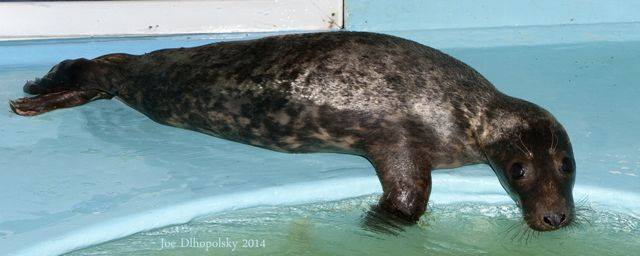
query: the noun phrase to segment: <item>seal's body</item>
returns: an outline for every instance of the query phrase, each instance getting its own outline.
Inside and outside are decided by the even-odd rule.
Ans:
[[[272,37],[251,41],[222,43],[187,49],[173,49],[157,51],[141,56],[130,56],[121,66],[130,76],[113,93],[126,103],[160,123],[191,129],[254,145],[285,152],[309,152],[328,151],[365,153],[370,140],[395,137],[401,129],[420,130],[412,139],[429,148],[431,165],[435,167],[449,167],[471,162],[482,162],[482,156],[475,141],[471,136],[472,119],[489,98],[496,94],[495,89],[479,75],[465,65],[439,52],[413,42],[393,37],[361,33],[321,33],[321,34]]]
[[[42,79],[25,84],[25,92],[41,95],[12,102],[11,107],[17,114],[34,115],[57,108],[80,105],[95,99],[116,97],[159,123],[193,130],[236,141],[283,152],[334,152],[362,155],[372,162],[383,185],[382,207],[399,216],[414,220],[424,212],[431,188],[430,170],[438,168],[450,168],[468,164],[487,163],[493,167],[504,186],[525,211],[537,216],[524,216],[533,228],[541,230],[555,229],[569,222],[573,211],[571,192],[573,181],[573,158],[569,140],[560,124],[547,112],[536,105],[501,94],[481,75],[463,63],[439,51],[411,41],[381,34],[350,32],[334,32],[277,36],[248,41],[216,43],[199,47],[161,50],[142,55],[110,54],[91,60],[82,59],[63,61]]]

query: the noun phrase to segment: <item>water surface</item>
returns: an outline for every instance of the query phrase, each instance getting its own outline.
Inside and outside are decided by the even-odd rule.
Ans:
[[[640,219],[628,215],[611,212],[605,209],[584,204],[579,211],[581,222],[555,232],[535,232],[525,227],[518,209],[512,204],[496,204],[462,203],[430,206],[430,213],[423,217],[416,226],[406,227],[402,231],[388,227],[392,234],[374,231],[362,224],[370,205],[376,202],[376,195],[335,202],[284,207],[260,207],[221,214],[198,219],[186,224],[173,226],[137,234],[126,238],[67,254],[69,256],[92,255],[396,255],[548,255],[556,254],[569,255],[635,255],[640,249]]]

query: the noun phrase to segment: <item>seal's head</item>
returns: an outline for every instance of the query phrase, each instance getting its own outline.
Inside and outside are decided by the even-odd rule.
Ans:
[[[36,115],[56,109],[77,106],[98,99],[112,98],[113,94],[109,92],[111,83],[112,76],[107,75],[109,68],[106,68],[105,61],[97,60],[91,60],[83,59],[67,60],[63,61],[55,66],[42,78],[31,81],[27,81],[23,88],[24,92],[37,95],[36,97],[18,99],[10,102],[10,106],[13,111],[20,115]]]
[[[490,165],[496,173],[502,185],[507,192],[522,209],[525,221],[533,230],[544,231],[554,230],[569,224],[574,217],[574,204],[572,192],[576,171],[572,148],[568,135],[564,129],[551,114],[534,104],[516,99],[510,104],[505,104],[492,111],[489,118],[490,122],[486,123],[484,150]]]

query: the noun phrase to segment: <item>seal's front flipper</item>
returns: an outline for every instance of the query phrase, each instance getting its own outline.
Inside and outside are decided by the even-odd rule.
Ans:
[[[18,99],[10,102],[10,106],[13,112],[19,115],[26,116],[32,116],[37,115],[57,109],[62,108],[68,108],[85,104],[91,101],[99,99],[111,99],[113,96],[105,92],[97,90],[68,90],[58,92],[43,94],[33,97],[27,97]]]
[[[425,212],[431,189],[431,178],[430,163],[423,153],[414,145],[409,145],[406,138],[399,138],[391,143],[377,143],[368,150],[368,158],[375,167],[383,188],[383,194],[381,198],[379,207],[383,210],[393,215],[411,222],[416,222],[421,216]]]
[[[392,235],[397,235],[404,231],[406,226],[407,227],[414,225],[415,221],[408,220],[405,218],[401,217],[394,213],[387,210],[379,205],[372,205],[362,218],[361,223],[362,227],[366,230],[378,233]]]

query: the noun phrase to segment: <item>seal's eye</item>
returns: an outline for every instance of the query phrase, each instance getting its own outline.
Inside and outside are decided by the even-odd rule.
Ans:
[[[560,170],[563,172],[567,172],[567,173],[572,171],[573,169],[573,164],[572,160],[568,157],[565,157],[562,162],[562,165]]]
[[[525,170],[522,164],[520,163],[515,163],[511,166],[510,171],[510,173],[512,178],[517,180],[523,178],[525,174]]]

